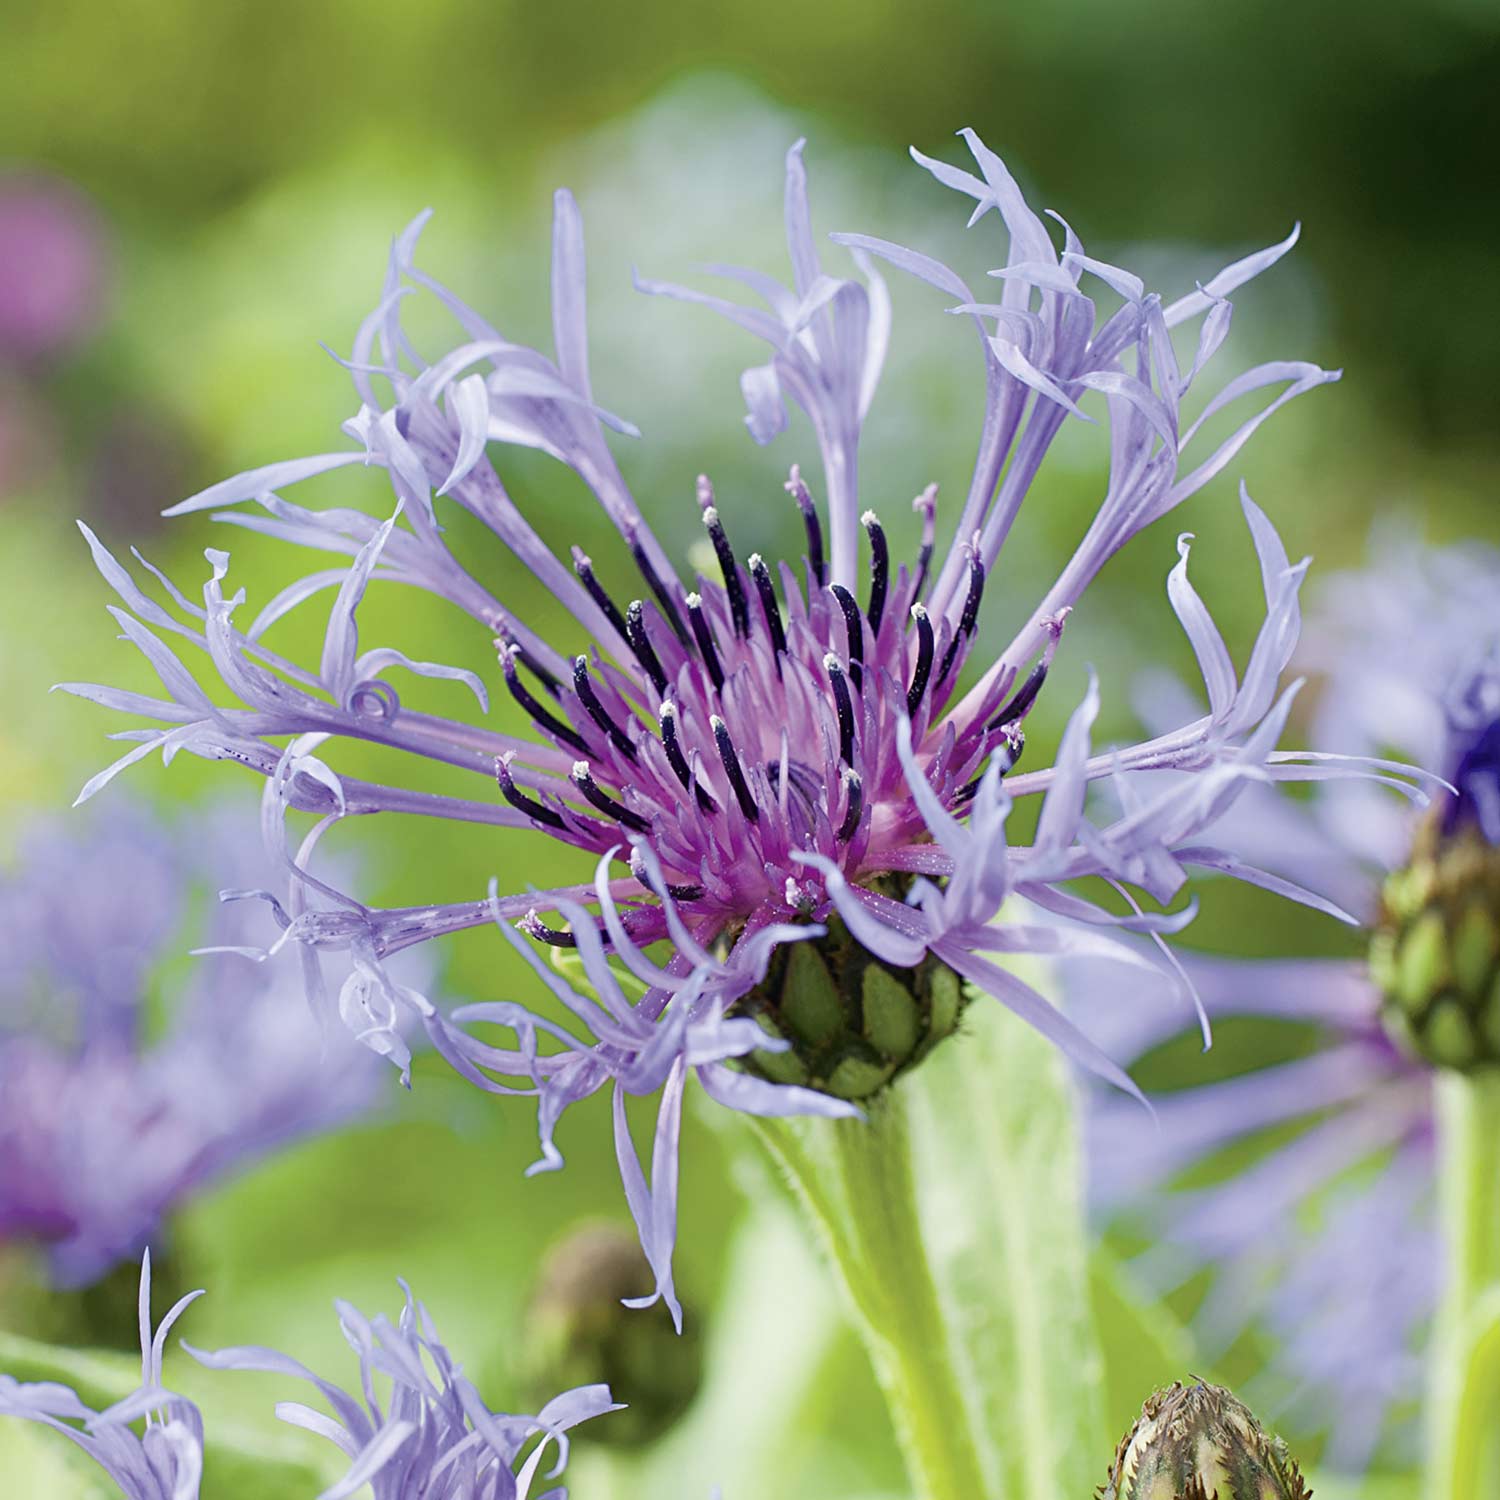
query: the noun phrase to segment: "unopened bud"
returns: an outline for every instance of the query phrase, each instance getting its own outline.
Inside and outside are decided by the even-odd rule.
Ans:
[[[1100,1500],[1309,1500],[1311,1493],[1282,1441],[1264,1430],[1247,1407],[1225,1389],[1196,1381],[1188,1387],[1178,1381],[1152,1395],[1144,1404],[1140,1418],[1120,1442],[1107,1482],[1096,1492]]]
[[[637,1310],[622,1306],[623,1299],[650,1296],[654,1281],[634,1235],[613,1225],[592,1224],[573,1232],[549,1253],[527,1312],[526,1346],[530,1392],[539,1403],[576,1386],[604,1383],[625,1407],[607,1423],[591,1424],[587,1437],[604,1444],[635,1447],[649,1443],[666,1431],[692,1402],[701,1384],[703,1356],[697,1318],[687,1317],[680,1337],[664,1304]]]
[[[1435,1065],[1464,1071],[1500,1065],[1500,849],[1489,843],[1477,826],[1465,822],[1449,830],[1436,814],[1422,823],[1409,864],[1389,877],[1383,886],[1379,921],[1369,952],[1370,975],[1383,994],[1386,1027],[1401,1044]]]

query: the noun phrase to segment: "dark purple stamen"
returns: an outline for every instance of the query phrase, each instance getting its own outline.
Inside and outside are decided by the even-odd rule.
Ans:
[[[828,587],[842,610],[846,628],[847,650],[849,661],[849,676],[855,688],[860,689],[862,685],[863,636],[864,618],[854,597],[843,585],[835,583]]]
[[[596,725],[625,757],[633,763],[637,758],[636,749],[621,727],[617,725],[599,699],[589,676],[587,659],[581,655],[575,658],[573,679],[575,690],[586,711]],[[587,753],[589,747],[585,744],[581,748]]]
[[[513,780],[506,762],[498,757],[495,763],[496,780],[502,795],[509,804],[536,822],[561,830],[566,830],[565,821],[558,813],[523,793]]]
[[[1013,769],[1024,746],[1024,737],[1018,734],[1013,738],[1008,736],[1001,746],[995,750],[993,758],[1000,762],[1000,774],[1002,778]],[[974,798],[981,784],[985,773],[982,773],[955,793],[955,805],[961,806]]]
[[[559,695],[561,684],[558,678],[539,662],[535,658],[525,647],[514,639],[502,626],[498,642],[504,650],[513,650],[521,664],[525,666],[542,684],[553,698]]]
[[[836,836],[840,842],[848,842],[854,835],[858,828],[863,808],[862,780],[852,768],[846,768],[843,774],[843,780],[846,791],[847,809]]]
[[[654,685],[658,695],[665,693],[667,685],[666,674],[646,633],[643,602],[635,599],[628,607],[625,629],[628,641],[640,664]]]
[[[939,683],[945,681],[952,666],[961,641],[973,634],[984,590],[985,578],[984,566],[976,551],[971,551],[969,560],[970,568],[969,587],[958,626],[950,642],[938,675]]]
[[[550,927],[543,923],[535,912],[530,912],[517,923],[518,927],[534,940],[553,947],[568,948],[577,948],[577,938],[571,933]]]
[[[815,585],[821,588],[826,582],[826,570],[820,521],[815,504],[805,484],[801,478],[799,469],[795,465],[785,487],[795,500],[802,514],[808,542],[808,560]]]
[[[759,598],[774,650],[778,656],[786,651],[786,638],[780,610],[769,571],[762,557],[757,553],[750,556],[749,567]],[[778,660],[777,667],[779,673],[780,665]]]
[[[573,766],[570,775],[572,782],[598,811],[638,833],[649,833],[651,826],[649,821],[612,799],[599,788],[586,761],[577,761]]]
[[[518,678],[515,662],[521,651],[518,647],[510,646],[501,652],[501,662],[508,689],[515,700],[540,728],[577,751],[588,750],[587,742],[570,726],[557,718],[540,705]]]
[[[1030,709],[1037,697],[1046,679],[1048,669],[1046,662],[1039,662],[1032,670],[1023,684],[1010,701],[987,727],[990,731],[1000,729],[1021,719]]]
[[[677,729],[675,705],[665,702],[661,707],[659,718],[662,742],[671,768],[684,788],[694,790],[700,808],[706,813],[716,813],[719,809],[718,803],[707,790],[695,782],[692,772],[682,749]]]
[[[871,548],[871,590],[866,614],[869,621],[872,637],[878,636],[886,600],[889,577],[889,551],[886,537],[874,512],[866,511],[861,519],[867,533]]]
[[[703,512],[703,519],[720,565],[735,627],[736,633],[743,638],[749,635],[749,621],[748,604],[734,555],[716,508],[710,504]]]
[[[710,626],[703,611],[701,596],[696,593],[690,593],[684,597],[693,633],[701,656],[716,691],[722,691],[725,679],[714,643]]]
[[[719,716],[712,716],[710,723],[720,757],[743,815],[751,822],[758,822],[759,810],[753,799],[725,722]]]
[[[638,540],[632,535],[629,539],[630,550],[637,567],[657,601],[667,621],[684,646],[688,644],[687,633],[671,595],[655,571]]]
[[[840,755],[844,763],[852,767],[855,729],[853,707],[843,667],[837,658],[830,653],[824,657],[825,668],[828,672],[836,706],[840,736]]]
[[[922,604],[914,604],[911,609],[911,615],[917,629],[918,641],[917,659],[907,697],[908,718],[914,718],[921,703],[929,680],[935,651],[935,635],[928,611]]]
[[[622,638],[626,636],[626,625],[623,617],[611,597],[599,582],[593,571],[591,559],[576,546],[572,550],[575,571],[590,596]]]
[[[630,850],[629,863],[631,872],[642,885],[651,889],[664,889],[673,900],[681,902],[699,900],[705,893],[704,886],[693,884],[673,884],[662,879],[661,887],[655,885],[646,868],[645,862],[641,857],[639,846],[635,846]]]

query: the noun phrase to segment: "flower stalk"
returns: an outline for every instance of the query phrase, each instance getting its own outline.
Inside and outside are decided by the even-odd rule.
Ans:
[[[1440,1203],[1446,1253],[1446,1276],[1431,1352],[1429,1400],[1430,1441],[1428,1494],[1435,1500],[1496,1500],[1500,1495],[1500,1430],[1493,1417],[1500,1400],[1500,1071],[1492,1068],[1469,1073],[1443,1072],[1437,1083]]]
[[[756,1120],[757,1134],[817,1228],[889,1406],[917,1500],[958,1500],[998,1496],[999,1490],[981,1468],[978,1446],[966,1420],[962,1389],[919,1221],[907,1111],[893,1090],[872,1103],[867,1120],[832,1120],[813,1127],[793,1118]]]
[[[1094,1479],[1088,1457],[1105,1447],[1101,1359],[1089,1299],[1087,1240],[1081,1202],[1075,1104],[1064,1060],[1021,1021],[989,1007],[968,1007],[962,1033],[870,1104],[867,1121],[756,1121],[759,1138],[785,1174],[818,1231],[884,1391],[917,1495],[1050,1500],[1063,1493],[1089,1494]]]

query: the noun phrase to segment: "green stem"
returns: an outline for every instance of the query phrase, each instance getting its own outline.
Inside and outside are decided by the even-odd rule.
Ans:
[[[1500,1073],[1492,1069],[1470,1074],[1443,1071],[1438,1077],[1439,1192],[1446,1253],[1446,1278],[1433,1339],[1429,1405],[1431,1429],[1429,1493],[1433,1500],[1500,1500],[1500,1287]]]
[[[869,1119],[828,1122],[756,1121],[758,1134],[814,1221],[833,1262],[890,1409],[918,1500],[984,1500],[997,1494],[995,1482],[983,1473],[919,1222],[907,1116],[898,1092],[889,1092],[869,1108]]]

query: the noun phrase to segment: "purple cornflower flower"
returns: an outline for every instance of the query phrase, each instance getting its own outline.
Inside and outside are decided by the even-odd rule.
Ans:
[[[1278,1340],[1263,1381],[1267,1401],[1285,1400],[1301,1426],[1329,1431],[1328,1463],[1352,1470],[1367,1464],[1396,1413],[1409,1416],[1422,1379],[1421,1346],[1435,1301],[1440,1260],[1434,1217],[1434,1079],[1430,1065],[1390,1038],[1392,1004],[1363,961],[1332,959],[1245,960],[1193,957],[1185,965],[1210,1015],[1317,1027],[1323,1041],[1314,1052],[1154,1099],[1159,1125],[1143,1125],[1108,1097],[1095,1098],[1090,1131],[1093,1196],[1101,1217],[1141,1227],[1154,1245],[1136,1263],[1149,1289],[1162,1294],[1211,1268],[1214,1277],[1195,1319],[1210,1358],[1255,1323]],[[1435,831],[1476,830],[1492,850],[1500,839],[1500,553],[1478,548],[1424,549],[1411,537],[1391,537],[1368,569],[1332,578],[1306,663],[1323,674],[1317,716],[1320,740],[1355,756],[1396,749],[1441,774],[1452,787],[1423,820],[1361,784],[1332,780],[1310,801],[1289,802],[1268,789],[1252,790],[1220,825],[1219,838],[1264,866],[1337,893],[1370,923],[1389,921],[1389,901],[1380,895]],[[1077,1015],[1121,1058],[1138,1058],[1180,1029],[1170,1003],[1119,1007],[1106,975],[1079,985]],[[1211,1163],[1222,1147],[1262,1140],[1255,1164],[1206,1186],[1181,1187],[1181,1174]],[[1175,716],[1178,707],[1157,691],[1149,711]]]
[[[0,1372],[0,1416],[14,1416],[44,1424],[70,1439],[110,1476],[126,1500],[198,1500],[203,1464],[203,1421],[197,1406],[162,1386],[162,1358],[167,1334],[182,1313],[202,1292],[197,1290],[180,1298],[153,1331],[150,1310],[150,1251],[143,1255],[139,1297],[140,1344],[142,1359],[141,1387],[100,1413],[87,1408],[71,1388],[54,1382],[22,1383]],[[144,1432],[138,1435],[131,1424],[144,1419]]]
[[[605,1385],[578,1387],[554,1398],[535,1417],[492,1413],[441,1343],[426,1311],[401,1281],[407,1300],[396,1325],[383,1316],[368,1320],[347,1302],[336,1302],[341,1330],[359,1358],[363,1403],[287,1356],[255,1345],[203,1352],[183,1343],[188,1353],[210,1369],[252,1370],[312,1381],[335,1415],[333,1419],[299,1402],[278,1403],[277,1417],[335,1442],[352,1461],[348,1473],[317,1500],[345,1500],[369,1485],[376,1500],[528,1500],[551,1442],[558,1446],[558,1459],[545,1477],[556,1477],[567,1463],[568,1430],[591,1418],[619,1409]],[[198,1407],[162,1386],[162,1359],[167,1335],[179,1316],[202,1292],[190,1292],[176,1303],[153,1333],[150,1317],[150,1250],[143,1254],[139,1301],[142,1377],[139,1389],[99,1414],[88,1409],[71,1389],[56,1383],[22,1383],[0,1373],[0,1414],[36,1421],[66,1435],[101,1466],[128,1500],[197,1500],[203,1469],[204,1427]],[[378,1376],[388,1377],[392,1388],[384,1401],[376,1394]],[[553,1488],[535,1500],[566,1500],[566,1490]],[[144,1418],[146,1430],[138,1436],[130,1424]],[[542,1439],[521,1458],[531,1437]]]
[[[87,1284],[137,1253],[184,1198],[291,1140],[332,1128],[373,1104],[381,1085],[378,1066],[340,1030],[320,1039],[295,963],[254,966],[226,956],[200,959],[165,1021],[155,1020],[153,971],[170,953],[188,948],[195,903],[212,900],[211,874],[259,885],[268,873],[252,821],[217,811],[196,818],[191,832],[161,824],[142,807],[126,805],[92,819],[85,830],[45,823],[25,838],[17,866],[0,884],[0,1123],[0,1240],[27,1239],[47,1245],[53,1278],[62,1285]],[[204,936],[222,943],[245,941],[250,909],[220,906]]]
[[[253,1345],[206,1352],[183,1345],[205,1367],[286,1375],[312,1382],[334,1414],[332,1418],[300,1402],[278,1402],[277,1417],[333,1441],[352,1460],[348,1473],[317,1500],[344,1500],[369,1486],[375,1500],[528,1500],[552,1441],[558,1445],[558,1459],[545,1477],[557,1477],[567,1461],[568,1430],[592,1418],[618,1409],[606,1385],[580,1386],[549,1401],[535,1417],[492,1413],[443,1345],[426,1310],[402,1280],[405,1304],[396,1324],[381,1314],[370,1320],[345,1301],[335,1302],[342,1332],[359,1359],[362,1402],[282,1353]],[[550,1489],[536,1500],[565,1500],[566,1490]],[[377,1392],[377,1377],[388,1378],[391,1390],[382,1398]],[[539,1433],[542,1439],[521,1459],[528,1441]]]
[[[1212,711],[1146,744],[1089,758],[1096,686],[1071,719],[1055,766],[1009,778],[1068,614],[1111,554],[1222,471],[1263,420],[1294,396],[1337,377],[1308,363],[1270,362],[1227,382],[1187,422],[1181,405],[1229,331],[1229,293],[1286,253],[1295,233],[1166,304],[1131,274],[1090,257],[1066,224],[1060,252],[999,158],[965,131],[981,177],[918,155],[921,166],[1003,222],[1009,238],[999,302],[981,303],[953,270],[922,253],[861,235],[833,236],[851,250],[859,280],[826,274],[811,229],[800,141],[787,156],[785,206],[792,286],[747,269],[717,268],[761,298],[762,308],[651,281],[642,290],[707,305],[768,345],[771,357],[742,378],[751,436],[766,443],[785,426],[788,399],[808,416],[822,457],[824,506],[795,466],[786,487],[805,524],[808,550],[798,566],[738,556],[711,483],[699,480],[697,507],[721,575],[684,582],[633,498],[604,435],[635,430],[596,404],[587,369],[582,224],[571,194],[556,195],[552,271],[554,359],[513,342],[412,261],[425,214],[394,242],[384,293],[346,361],[362,406],[346,426],[354,448],[249,471],[173,507],[355,559],[290,586],[241,629],[225,553],[213,550],[201,608],[155,573],[185,621],[148,596],[90,533],[96,562],[125,605],[114,614],[164,682],[166,698],[74,683],[69,691],[161,722],[83,790],[86,797],[151,750],[239,761],[266,776],[266,821],[292,875],[281,940],[350,950],[356,969],[339,997],[346,1020],[401,1062],[400,1019],[417,1016],[442,1054],[480,1088],[538,1098],[544,1168],[560,1165],[552,1131],[568,1103],[612,1086],[620,1168],[658,1288],[670,1305],[680,1104],[690,1072],[714,1099],[746,1112],[845,1115],[953,1027],[963,979],[989,992],[1120,1087],[1128,1078],[1043,998],[984,954],[1109,952],[1101,926],[1170,933],[1192,912],[1112,914],[1062,884],[1093,875],[1169,903],[1194,865],[1269,881],[1204,841],[1203,832],[1247,782],[1325,770],[1276,747],[1292,697],[1276,685],[1296,638],[1299,582],[1269,521],[1247,501],[1268,607],[1243,683],[1186,572],[1187,539],[1168,588],[1207,677]],[[934,285],[973,323],[984,368],[987,404],[972,481],[947,551],[937,551],[934,488],[915,499],[923,533],[915,563],[899,565],[857,482],[859,439],[886,353],[890,309],[876,258]],[[545,831],[598,860],[594,883],[444,904],[373,910],[310,871],[311,852],[327,827],[350,814],[394,811]],[[1099,397],[1110,421],[1109,487],[1077,550],[1010,644],[961,691],[987,582],[1036,472],[1063,423]],[[443,597],[495,638],[507,687],[537,732],[517,737],[408,709],[383,675],[395,666],[464,686],[485,710],[486,687],[472,672],[360,647],[355,612],[373,580],[410,583]],[[513,1004],[474,1004],[449,1016],[385,975],[388,955],[427,939],[494,920],[590,1040]],[[584,480],[639,574],[639,597],[620,604],[580,548],[565,567],[519,511],[490,458],[493,442],[542,449]],[[437,517],[440,497],[484,523],[575,617],[581,641],[561,652],[499,601],[452,553]],[[328,764],[324,746],[341,738],[371,742],[496,779],[500,797],[466,798],[353,779]],[[351,509],[307,510],[274,491],[354,463],[386,470],[396,509],[383,523]],[[309,671],[268,650],[263,636],[284,613],[336,587],[319,668]],[[454,315],[466,341],[429,365],[401,325],[403,300],[424,290]],[[626,1126],[625,1097],[662,1091],[649,1184]],[[1241,396],[1268,389],[1275,396],[1187,465],[1204,424]],[[1096,829],[1082,812],[1089,781],[1114,776],[1128,798],[1121,817]],[[1003,832],[1012,797],[1044,795],[1035,844],[1008,849]],[[1192,775],[1189,790],[1141,800],[1121,772],[1166,768]],[[588,984],[575,991],[510,924],[542,943],[576,948]],[[216,705],[178,658],[205,652],[242,706]],[[1013,893],[1047,910],[1047,921],[991,921]],[[287,808],[320,820],[295,852],[281,832]],[[1199,324],[1191,361],[1179,365],[1171,330]],[[504,1048],[466,1030],[491,1024],[515,1034]],[[1082,278],[1118,306],[1102,316]],[[629,999],[615,965],[645,988]]]

